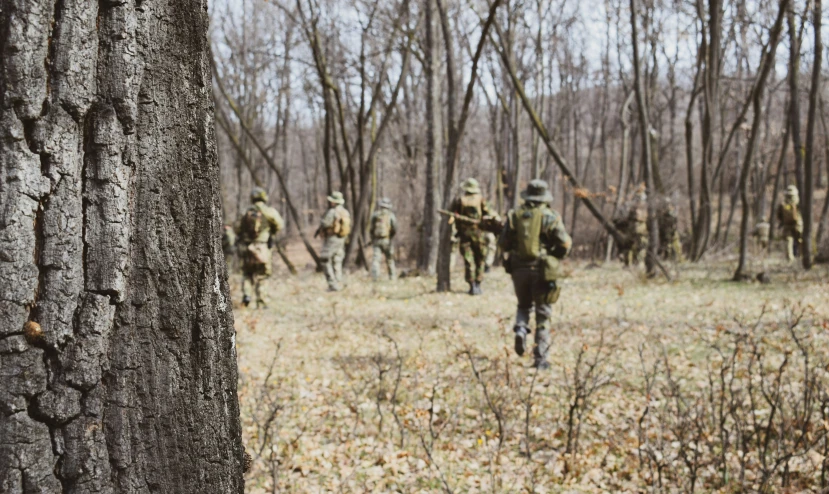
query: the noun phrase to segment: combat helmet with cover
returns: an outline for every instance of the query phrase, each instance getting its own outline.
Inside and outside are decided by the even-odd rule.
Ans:
[[[254,187],[251,193],[251,202],[268,202],[268,194],[263,188],[259,187]]]

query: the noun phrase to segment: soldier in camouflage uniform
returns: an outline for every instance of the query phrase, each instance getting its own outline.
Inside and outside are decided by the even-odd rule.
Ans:
[[[660,240],[659,245],[662,258],[679,262],[684,261],[681,242],[678,230],[678,218],[675,206],[668,198],[660,207],[659,216],[659,232]]]
[[[253,189],[251,196],[252,205],[247,209],[238,222],[237,231],[239,250],[242,260],[242,275],[243,305],[248,306],[251,301],[251,289],[255,292],[257,308],[267,307],[267,299],[262,287],[262,282],[272,274],[272,254],[271,250],[276,236],[284,227],[284,223],[279,213],[273,208],[267,205],[268,197],[266,192],[258,187]]]
[[[491,269],[495,262],[497,254],[497,246],[498,240],[495,234],[491,232],[485,232],[486,247],[485,266],[485,272],[488,273]]]
[[[559,261],[569,253],[573,241],[566,231],[560,214],[549,207],[552,197],[544,180],[532,180],[521,195],[525,203],[518,209],[510,211],[500,239],[502,251],[508,256],[505,260],[505,266],[511,275],[518,303],[515,327],[515,351],[520,356],[525,353],[527,335],[531,332],[529,324],[531,312],[535,308],[536,326],[534,354],[534,368],[549,369],[548,355],[550,346],[550,319],[552,315],[552,304],[556,302],[561,291],[557,283]]]
[[[234,264],[236,247],[236,234],[232,226],[227,224],[223,226],[222,243],[222,247],[226,262],[227,267],[229,272],[232,272],[235,268]]]
[[[341,290],[342,274],[342,265],[345,254],[345,246],[346,240],[351,231],[351,215],[343,205],[345,201],[341,192],[336,191],[327,197],[329,208],[323,216],[317,233],[322,233],[324,240],[321,256],[324,263],[324,271],[329,291],[337,291]]]
[[[634,205],[629,212],[628,225],[629,229],[628,234],[635,240],[628,254],[626,265],[638,266],[645,258],[649,242],[647,221],[648,219],[647,196],[643,189],[637,192]]]
[[[485,271],[486,243],[485,232],[481,229],[480,225],[467,222],[450,217],[449,221],[454,222],[457,226],[460,250],[465,266],[465,279],[470,286],[469,295],[482,295],[481,284],[483,280]],[[454,199],[448,210],[452,213],[476,220],[487,218],[498,217],[482,196],[478,181],[473,178],[469,178],[462,183],[462,195]]]
[[[787,189],[784,198],[784,202],[778,206],[777,216],[782,228],[787,247],[787,260],[792,261],[799,256],[802,240],[803,222],[799,206],[799,193],[796,185],[790,185]]]
[[[374,281],[378,281],[380,274],[380,267],[381,257],[385,258],[390,280],[395,280],[397,276],[395,264],[394,253],[393,240],[397,230],[397,221],[396,216],[392,211],[392,204],[389,198],[382,198],[378,203],[378,208],[372,215],[370,221],[370,231],[373,249],[372,265],[371,274]]]

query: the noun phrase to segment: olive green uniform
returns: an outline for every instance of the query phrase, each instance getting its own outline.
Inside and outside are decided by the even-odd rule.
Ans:
[[[532,310],[535,309],[536,326],[534,356],[534,366],[539,367],[546,367],[550,344],[550,320],[552,313],[552,305],[558,298],[561,289],[556,282],[558,261],[569,253],[573,241],[566,231],[559,213],[553,210],[544,202],[528,201],[518,209],[510,211],[500,239],[501,248],[508,256],[504,264],[511,275],[517,300],[517,310],[514,330],[516,334],[516,352],[523,354],[523,338],[531,332],[529,323]],[[526,221],[538,221],[536,239],[526,238],[533,233],[533,227],[523,228],[518,223],[523,218],[530,218]],[[537,258],[528,251],[526,245],[535,240],[537,247]]]
[[[375,281],[379,279],[381,258],[385,258],[389,277],[392,280],[396,279],[396,268],[395,264],[393,240],[397,230],[397,222],[396,215],[388,208],[382,207],[373,213],[370,219],[370,230],[373,250],[371,274]]]
[[[779,205],[777,213],[779,221],[782,227],[782,232],[786,242],[787,258],[790,262],[799,256],[800,245],[802,241],[803,222],[799,207],[799,195],[796,187],[790,186],[787,191],[784,199],[784,203]]]
[[[261,215],[261,227],[256,231],[251,231],[244,228],[244,219],[240,221],[237,232],[239,244],[239,250],[242,260],[242,271],[243,277],[242,288],[245,304],[255,295],[257,307],[267,307],[267,295],[262,288],[262,282],[273,273],[271,245],[279,231],[284,228],[284,221],[278,212],[261,200],[257,200],[244,214],[258,211]]]
[[[465,281],[471,285],[483,282],[486,264],[487,244],[486,233],[478,225],[459,220],[455,222],[458,233],[460,253],[464,261],[465,271]],[[470,218],[479,220],[483,218],[496,216],[494,212],[479,193],[464,193],[463,195],[455,199],[450,206],[449,211]]]
[[[340,203],[329,208],[321,219],[320,230],[325,238],[321,254],[325,276],[330,291],[337,291],[341,289],[342,275],[342,266],[345,255],[345,244],[350,228],[351,217],[349,212]]]
[[[659,244],[661,256],[665,259],[672,260],[678,262],[684,261],[681,242],[678,230],[678,218],[675,209],[672,204],[666,204],[660,209],[659,216],[659,232],[660,240]],[[647,234],[647,225],[644,230]]]

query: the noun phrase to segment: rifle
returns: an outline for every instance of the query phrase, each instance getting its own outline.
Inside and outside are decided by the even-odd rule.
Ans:
[[[438,213],[455,219],[455,220],[475,225],[479,225],[483,222],[479,219],[473,218],[457,213],[442,209],[437,209]]]
[[[501,233],[503,225],[499,218],[487,216],[481,219],[477,219],[446,210],[442,209],[437,209],[438,213],[456,220],[462,222],[479,227],[481,230],[493,233],[497,235]]]

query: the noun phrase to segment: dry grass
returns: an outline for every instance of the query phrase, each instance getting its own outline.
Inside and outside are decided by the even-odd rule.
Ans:
[[[344,293],[328,294],[322,277],[306,270],[296,277],[277,275],[270,282],[272,308],[263,311],[235,308],[241,401],[246,448],[255,460],[247,481],[249,492],[508,492],[691,491],[690,470],[696,468],[693,486],[698,492],[790,488],[820,488],[827,423],[819,420],[825,392],[829,309],[825,266],[808,274],[788,265],[774,264],[771,285],[726,282],[731,265],[683,267],[677,282],[649,281],[616,265],[592,268],[580,263],[568,263],[569,275],[555,310],[551,371],[538,374],[512,352],[511,328],[515,302],[508,276],[498,269],[485,280],[483,297],[434,293],[434,279],[411,278],[372,284],[362,272],[351,274]],[[783,460],[763,485],[769,461],[787,447],[782,434],[791,435],[803,430],[802,448]],[[742,392],[754,382],[779,385],[761,389],[779,394],[780,407],[747,403],[759,393]],[[807,423],[786,404],[805,393],[810,377],[816,385]],[[806,368],[794,337],[800,335],[812,350]],[[749,446],[766,442],[777,447],[758,454]],[[778,411],[764,430],[760,418],[771,409]],[[789,359],[780,378],[774,380],[783,358]],[[453,286],[465,290],[459,271]],[[715,413],[718,402],[728,413]]]

